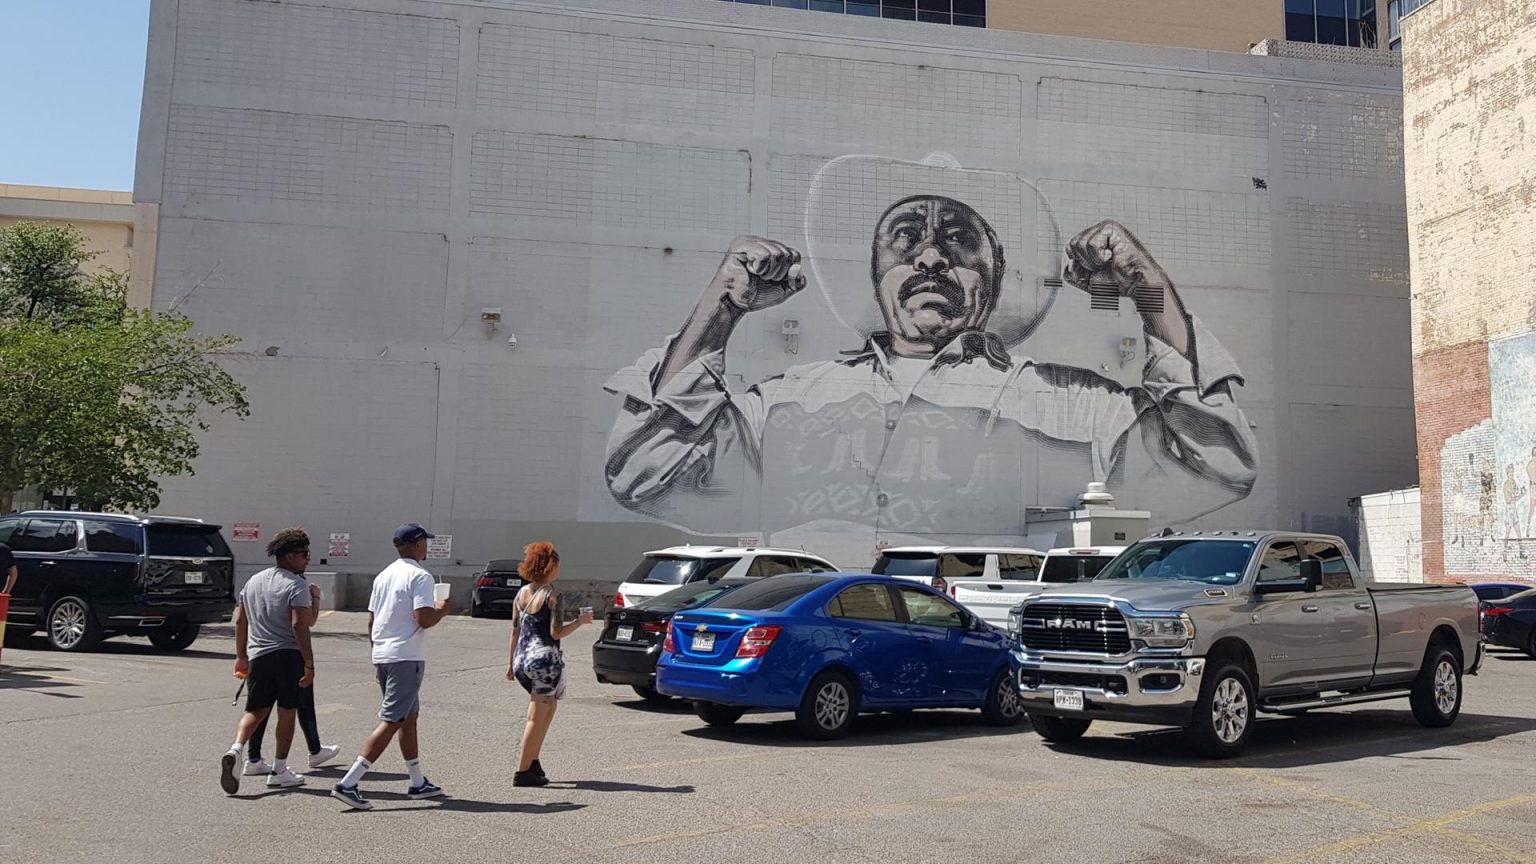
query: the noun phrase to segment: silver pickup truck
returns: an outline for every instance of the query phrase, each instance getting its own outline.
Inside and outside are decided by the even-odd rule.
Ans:
[[[1129,547],[1091,581],[1049,588],[1028,597],[1010,612],[1009,629],[1018,641],[1019,690],[1038,734],[1052,742],[1080,738],[1094,719],[1184,727],[1197,751],[1214,758],[1233,757],[1245,747],[1258,712],[1289,714],[1322,707],[1407,697],[1418,722],[1435,728],[1452,724],[1460,711],[1462,673],[1475,674],[1483,659],[1477,600],[1471,589],[1459,586],[1367,584],[1339,537],[1282,532],[1205,532],[1148,538]]]

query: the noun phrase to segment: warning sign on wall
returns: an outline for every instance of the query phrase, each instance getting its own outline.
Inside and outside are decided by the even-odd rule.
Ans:
[[[329,548],[327,557],[332,558],[348,557],[350,549],[350,533],[331,533],[329,536]]]
[[[232,528],[232,540],[236,542],[256,542],[260,540],[260,523],[239,522],[234,524]]]
[[[452,558],[452,535],[438,535],[428,541],[428,548],[427,559],[432,560],[444,560]]]

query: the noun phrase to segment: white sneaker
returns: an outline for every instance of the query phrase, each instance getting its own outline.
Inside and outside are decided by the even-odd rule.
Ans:
[[[270,775],[274,773],[273,767],[264,760],[246,761],[242,772],[243,776],[261,776]]]
[[[315,769],[323,766],[334,760],[338,755],[340,751],[340,745],[323,745],[317,753],[310,755],[309,760],[309,768]]]
[[[305,785],[305,778],[294,773],[286,768],[282,773],[274,773],[267,778],[266,785],[270,788],[291,788]]]

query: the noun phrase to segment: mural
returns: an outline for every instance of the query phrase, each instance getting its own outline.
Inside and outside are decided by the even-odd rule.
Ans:
[[[1071,505],[1090,480],[1143,492],[1134,505],[1156,504],[1156,518],[1172,523],[1218,509],[1249,494],[1255,478],[1256,446],[1236,396],[1244,380],[1235,360],[1185,303],[1173,279],[1127,225],[1111,218],[1083,227],[1060,243],[1047,204],[1032,184],[1009,177],[1017,197],[947,166],[937,188],[913,188],[923,172],[879,166],[883,183],[853,185],[818,176],[807,205],[805,246],[781,239],[741,235],[731,242],[682,328],[605,385],[623,401],[608,443],[605,477],[613,499],[626,508],[702,534],[775,533],[803,526],[857,526],[880,535],[1016,537],[1025,531],[1026,507]],[[855,338],[840,355],[797,365],[745,389],[728,387],[726,354],[743,320],[795,302],[812,277]],[[1120,346],[1122,363],[1134,357],[1140,366],[1120,375],[1110,362],[1091,369],[1067,356],[1031,356],[1033,345],[1103,340],[1104,334],[1077,330],[1065,313],[1049,314],[1058,290],[1074,293],[1081,308],[1134,308],[1140,337]],[[858,214],[849,189],[886,195]],[[844,234],[862,231],[863,254],[838,246]],[[823,173],[849,170],[835,159]]]
[[[1441,450],[1441,459],[1445,570],[1448,575],[1536,576],[1536,462],[1536,394],[1528,385],[1536,376],[1536,332],[1488,342],[1489,379],[1492,407],[1490,418],[1447,439]]]

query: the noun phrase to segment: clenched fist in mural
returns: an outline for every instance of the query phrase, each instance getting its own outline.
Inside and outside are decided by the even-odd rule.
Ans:
[[[1082,231],[1070,240],[1066,250],[1069,260],[1064,273],[1064,280],[1089,293],[1097,286],[1114,287],[1121,296],[1133,298],[1149,333],[1167,342],[1182,354],[1188,352],[1190,339],[1188,320],[1181,301],[1168,275],[1138,239],[1124,226],[1113,220],[1104,220]]]
[[[756,311],[778,305],[804,288],[807,281],[800,271],[801,253],[780,242],[744,234],[733,240],[710,286],[710,293],[718,296],[719,300],[742,312]]]

